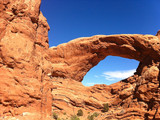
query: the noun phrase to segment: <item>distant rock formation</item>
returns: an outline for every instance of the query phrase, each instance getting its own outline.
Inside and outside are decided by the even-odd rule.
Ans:
[[[100,35],[84,38],[80,38],[73,40],[68,43],[62,44],[56,47],[49,48],[48,41],[48,34],[49,26],[46,19],[39,10],[41,0],[1,0],[0,3],[0,119],[5,120],[15,119],[24,120],[50,120],[52,111],[53,110],[58,113],[60,117],[65,117],[64,113],[68,116],[76,113],[81,108],[84,112],[82,119],[86,120],[88,114],[96,111],[100,114],[97,119],[100,120],[111,119],[128,120],[126,119],[135,120],[141,119],[148,120],[159,120],[160,116],[160,79],[159,75],[160,63],[160,45],[159,32],[157,36],[149,35],[108,35],[110,36]],[[106,85],[97,85],[90,87],[83,86],[81,82],[86,73],[93,67],[96,65],[108,55],[119,56],[140,61],[140,63],[135,74],[129,78],[108,86]],[[104,103],[109,103],[109,111],[105,113],[102,112]]]

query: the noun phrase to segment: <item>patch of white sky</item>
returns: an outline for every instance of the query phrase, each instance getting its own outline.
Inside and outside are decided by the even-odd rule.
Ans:
[[[129,70],[115,71],[108,71],[104,72],[102,76],[106,78],[105,79],[109,81],[113,81],[117,79],[124,79],[129,77],[133,75],[136,71],[136,69],[131,69],[133,70]]]

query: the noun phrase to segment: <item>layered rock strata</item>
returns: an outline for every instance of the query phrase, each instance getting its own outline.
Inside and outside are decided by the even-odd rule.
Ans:
[[[52,93],[54,97],[53,102],[53,109],[60,111],[70,111],[72,115],[81,108],[86,114],[88,110],[91,112],[95,111],[100,112],[101,115],[96,119],[140,119],[151,120],[153,119],[158,120],[160,117],[160,87],[159,71],[160,65],[159,66],[160,58],[160,41],[157,36],[147,35],[125,35],[111,35],[107,36],[103,35],[99,35],[91,37],[84,38],[80,38],[73,40],[68,43],[62,44],[56,47],[50,48],[50,52],[49,56],[52,58],[50,60],[53,64],[54,68],[52,74],[54,82],[53,83],[55,87]],[[123,80],[119,82],[108,86],[106,85],[96,85],[92,87],[85,87],[80,83],[83,79],[83,78],[90,69],[96,65],[108,55],[118,56],[136,60],[140,61],[140,63],[135,74],[127,79]],[[109,112],[103,114],[101,111],[105,103],[109,103]]]
[[[160,64],[160,46],[159,31],[156,36],[150,35],[129,35],[125,34],[121,35],[99,35],[91,37],[81,38],[73,40],[68,43],[62,44],[56,47],[48,48],[48,33],[49,27],[45,18],[42,14],[39,9],[41,1],[39,0],[1,0],[0,3],[0,86],[0,119],[7,120],[12,119],[27,120],[47,120],[52,119],[51,116],[52,110],[58,113],[60,117],[65,117],[64,112],[69,116],[75,114],[81,108],[84,112],[84,116],[80,118],[86,120],[89,113],[97,111],[100,115],[96,118],[99,120],[111,119],[120,120],[125,120],[129,119],[136,120],[140,119],[149,120],[159,120],[160,116],[160,79],[159,74]],[[81,82],[88,71],[109,55],[118,56],[140,61],[140,63],[135,74],[129,78],[108,86],[106,85],[97,85],[90,87],[83,86]],[[109,111],[105,113],[103,111],[103,104],[109,103]]]
[[[18,118],[23,120],[28,119],[32,120],[39,119],[44,119],[51,114],[51,110],[52,100],[50,82],[47,75],[53,68],[49,61],[46,60],[47,56],[48,44],[48,33],[49,27],[47,22],[45,18],[39,10],[41,1],[39,0],[1,0],[0,3],[0,119],[9,119],[8,115],[13,117],[18,116]],[[27,118],[27,116],[31,116],[31,118]]]

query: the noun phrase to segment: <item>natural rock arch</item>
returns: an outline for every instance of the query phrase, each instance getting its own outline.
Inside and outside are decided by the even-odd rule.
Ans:
[[[148,35],[139,35],[137,34],[133,35],[129,35],[126,34],[122,35],[111,35],[107,36],[103,35],[96,35],[98,36],[80,38],[73,40],[67,43],[62,44],[56,47],[49,48],[50,52],[51,62],[53,63],[54,67],[53,71],[52,76],[56,77],[56,76],[68,78],[73,79],[77,81],[82,81],[84,77],[89,70],[96,65],[107,56],[109,55],[118,56],[126,58],[133,59],[140,61],[140,64],[137,70],[138,74],[142,74],[141,73],[143,67],[141,66],[144,66],[148,64],[152,64],[152,61],[159,61],[160,57],[158,57],[159,55],[159,49],[160,45],[159,44],[160,40],[156,36]]]
[[[61,110],[63,109],[66,111],[72,111],[72,109],[68,104],[77,109],[82,108],[85,110],[99,111],[103,108],[103,104],[107,102],[110,104],[110,109],[113,111],[109,113],[102,119],[108,119],[112,118],[119,119],[153,119],[159,117],[159,100],[158,102],[160,92],[159,89],[160,82],[159,71],[160,67],[159,63],[160,59],[160,54],[159,47],[160,49],[159,39],[157,36],[147,35],[110,35],[109,36],[101,35],[85,38],[80,38],[73,40],[68,43],[62,44],[56,47],[49,48],[49,58],[53,65],[52,74],[53,79],[58,82],[55,86],[55,92],[53,89],[52,95],[55,97],[53,107]],[[91,87],[85,87],[80,83],[85,75],[90,69],[96,65],[108,55],[118,56],[136,60],[140,61],[140,63],[135,74],[131,77],[111,85],[95,85]],[[60,102],[58,98],[62,96],[65,96],[60,99],[64,102]],[[67,101],[67,105],[63,104]]]
[[[158,37],[150,35],[114,35],[106,36],[102,35],[85,38],[80,38],[53,48],[48,49],[48,33],[49,27],[45,18],[39,10],[40,6],[41,0],[1,0],[0,3],[0,76],[0,119],[18,119],[22,120],[26,119],[43,120],[49,120],[51,113],[53,104],[62,110],[64,108],[63,103],[71,104],[65,111],[70,112],[70,106],[74,106],[83,108],[87,108],[87,110],[100,110],[102,107],[103,100],[110,102],[112,105],[113,112],[111,117],[118,119],[127,119],[129,115],[137,116],[137,119],[159,118],[159,88],[160,82],[159,72],[160,52],[159,35]],[[137,75],[124,81],[122,81],[114,85],[108,86],[103,85],[86,88],[80,82],[87,71],[97,64],[100,60],[104,59],[108,55],[114,55],[138,60],[141,62],[137,70]],[[125,109],[118,117],[117,112],[114,107],[115,106],[122,110]],[[85,96],[83,94],[79,95],[79,90],[84,90]],[[91,93],[98,93],[102,91],[106,94],[95,94]],[[52,82],[57,79],[56,83]],[[68,85],[72,87],[67,88]]]

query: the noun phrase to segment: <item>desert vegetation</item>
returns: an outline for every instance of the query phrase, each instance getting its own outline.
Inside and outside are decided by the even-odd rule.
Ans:
[[[66,112],[62,114],[66,116],[65,118],[60,118],[57,113],[53,112],[52,117],[54,120],[81,120],[83,117],[83,119],[86,118],[86,120],[95,120],[95,118],[96,118],[101,114],[96,112],[93,113],[87,112],[87,114],[85,114],[86,115],[88,116],[84,116],[84,115],[84,111],[83,113],[82,109],[80,109],[78,110],[76,115],[71,115],[69,118],[66,113]]]
[[[103,104],[103,108],[102,112],[108,112],[109,110],[109,105],[110,104],[107,103]]]

